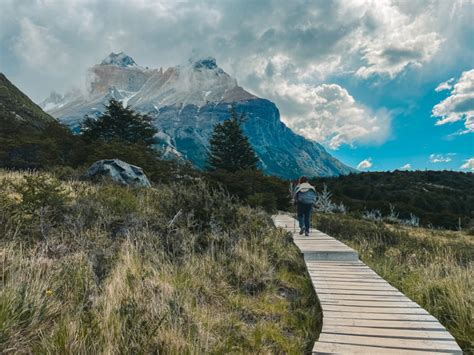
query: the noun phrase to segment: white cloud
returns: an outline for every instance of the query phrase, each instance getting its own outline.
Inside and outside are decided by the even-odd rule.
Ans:
[[[460,16],[473,10],[470,5],[455,1],[443,2],[428,0],[423,3],[411,3],[394,0],[344,0],[308,2],[302,0],[288,1],[219,1],[207,0],[196,2],[141,0],[116,1],[106,0],[31,1],[26,7],[20,1],[2,0],[2,30],[0,36],[2,55],[12,62],[18,57],[33,58],[22,54],[22,49],[31,53],[39,53],[43,63],[57,62],[57,57],[67,56],[67,60],[60,59],[64,73],[69,73],[71,79],[77,79],[76,72],[84,72],[90,64],[95,63],[111,51],[124,51],[136,58],[141,64],[156,67],[174,65],[185,61],[193,49],[207,55],[216,56],[219,62],[244,85],[262,95],[266,94],[258,91],[260,82],[267,79],[258,75],[259,65],[265,67],[278,55],[287,56],[291,65],[273,69],[275,73],[283,75],[288,82],[297,84],[306,83],[320,85],[331,75],[354,73],[363,78],[375,75],[392,78],[404,72],[405,68],[420,66],[432,60],[442,44],[455,42],[443,42],[444,32],[451,28],[442,21],[452,24],[453,20],[470,21]],[[24,76],[33,77],[33,72],[24,72]],[[460,37],[455,33],[450,36],[455,39]],[[13,45],[17,37],[21,44]],[[37,49],[29,51],[29,44]],[[56,78],[63,81],[68,78]]]
[[[450,79],[446,81],[439,84],[435,89],[436,92],[440,92],[446,90],[451,90],[453,86],[453,82],[456,80],[454,78],[450,78]]]
[[[459,167],[462,169],[471,170],[473,173],[474,171],[474,157],[466,160],[465,159],[465,163]]]
[[[13,48],[17,56],[21,60],[28,66],[34,68],[41,68],[42,71],[46,70],[55,71],[60,70],[62,65],[66,64],[68,56],[64,49],[61,42],[47,27],[34,24],[30,19],[26,18],[19,19],[20,28],[20,32],[15,41]]]
[[[432,26],[430,15],[431,7],[410,8],[397,1],[377,1],[373,2],[354,2],[365,7],[364,19],[367,27],[362,31],[357,43],[364,62],[356,71],[356,75],[365,78],[374,75],[383,75],[393,78],[401,73],[408,67],[418,67],[431,60],[438,50],[443,40],[441,36]]]
[[[363,160],[357,165],[357,169],[361,170],[365,170],[371,168],[373,164],[372,163],[372,159],[370,158]]]
[[[462,73],[460,79],[454,85],[448,97],[433,107],[432,112],[432,116],[441,118],[436,123],[436,125],[442,125],[459,121],[464,121],[465,129],[460,133],[462,134],[474,132],[474,69]]]
[[[429,157],[430,162],[433,163],[444,163],[452,161],[452,156],[457,155],[454,153],[449,153],[445,154],[431,154]]]
[[[412,168],[411,164],[408,163],[404,165],[399,169],[402,170],[408,170],[412,169]]]
[[[275,101],[280,103],[280,107],[283,112],[283,120],[291,129],[307,138],[326,144],[332,149],[336,149],[345,144],[349,145],[382,143],[389,137],[391,118],[387,111],[381,110],[374,112],[367,107],[357,102],[346,89],[336,84],[325,84],[314,86],[307,84],[292,84],[280,78],[266,83],[262,90],[267,91]]]

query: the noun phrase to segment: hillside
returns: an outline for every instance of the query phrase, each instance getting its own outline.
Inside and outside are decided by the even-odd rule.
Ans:
[[[137,111],[148,115],[153,118],[154,124],[159,131],[157,148],[163,151],[164,156],[184,158],[202,170],[205,165],[208,149],[208,142],[215,125],[228,118],[230,105],[234,105],[238,112],[247,114],[243,129],[259,158],[259,167],[268,174],[286,178],[294,178],[302,174],[310,176],[333,176],[356,171],[345,165],[330,155],[322,145],[294,133],[280,119],[280,112],[273,102],[253,95],[238,85],[237,81],[218,66],[214,58],[207,58],[191,61],[185,65],[171,67],[165,70],[141,67],[130,57],[123,53],[112,53],[99,64],[89,69],[87,77],[90,78],[85,92],[72,91],[64,95],[53,94],[41,104],[46,111],[76,132],[85,115],[96,117],[102,113],[105,105],[112,98]]]
[[[39,168],[56,164],[61,164],[70,159],[71,150],[76,140],[69,131],[32,101],[4,76],[0,72],[0,167],[15,168]]]
[[[422,225],[427,226],[442,227],[450,229],[457,229],[461,218],[461,227],[466,228],[471,226],[474,221],[474,174],[450,171],[395,171],[393,172],[372,172],[346,175],[335,178],[322,178],[313,180],[319,191],[325,183],[335,202],[342,202],[351,212],[360,214],[366,211],[378,210],[385,216],[390,214],[390,203],[402,219],[410,218],[411,213],[419,218]]]
[[[39,129],[43,129],[48,125],[57,121],[46,113],[37,105],[32,101],[28,97],[9,81],[3,73],[0,73],[0,118],[3,125],[6,121],[10,123],[17,122],[18,124],[27,125]]]
[[[134,189],[108,184],[95,185],[76,181],[62,182],[49,174],[7,173],[0,171],[0,273],[2,280],[0,291],[0,349],[9,353],[80,353],[85,354],[148,353],[303,353],[310,349],[316,337],[320,319],[317,300],[301,256],[287,234],[274,228],[268,214],[240,205],[224,191],[210,189],[205,183],[157,185],[152,189]]]

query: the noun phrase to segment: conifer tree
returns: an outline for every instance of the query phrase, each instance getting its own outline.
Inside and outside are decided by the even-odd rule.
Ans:
[[[109,141],[114,140],[135,144],[141,144],[146,146],[150,146],[155,143],[154,135],[158,132],[152,123],[152,119],[148,116],[137,113],[127,107],[123,107],[122,103],[112,98],[106,107],[106,111],[96,119],[87,116],[81,127],[81,134],[85,139],[90,141],[99,140]]]
[[[235,172],[241,170],[256,170],[258,159],[254,151],[243,132],[241,126],[245,118],[243,113],[239,116],[234,106],[230,111],[230,118],[221,123],[217,124],[214,128],[213,134],[210,140],[210,147],[207,161],[209,170],[223,170],[229,172]]]

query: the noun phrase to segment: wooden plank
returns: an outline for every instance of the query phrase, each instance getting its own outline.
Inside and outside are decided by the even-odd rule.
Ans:
[[[382,302],[393,302],[402,303],[407,302],[407,299],[402,296],[384,296],[352,295],[345,295],[323,294],[319,294],[318,297],[320,301],[330,300],[339,301],[345,301],[347,300],[356,302],[359,301],[364,301],[371,302],[375,304]]]
[[[337,276],[325,277],[318,275],[313,275],[312,273],[311,278],[316,281],[323,281],[321,282],[328,281],[348,282],[367,283],[386,283],[386,281],[380,278],[370,277],[365,278],[347,277],[339,277]]]
[[[459,350],[459,348],[455,341],[449,340],[441,340],[431,339],[427,340],[423,339],[413,339],[394,337],[359,336],[342,334],[322,333],[320,336],[319,341],[338,343],[343,344],[370,345],[390,347],[402,349],[425,350],[441,350],[447,352],[455,350]]]
[[[331,290],[345,290],[349,291],[354,290],[354,291],[358,290],[377,291],[392,291],[397,292],[397,289],[391,287],[386,285],[370,284],[364,284],[350,285],[344,284],[328,283],[323,281],[319,282],[312,280],[314,285],[319,289],[324,290],[322,289]]]
[[[362,288],[370,287],[371,288],[394,289],[394,287],[387,283],[373,282],[368,281],[364,282],[356,281],[345,281],[335,280],[327,278],[316,278],[310,277],[315,282],[319,282],[324,283],[328,286],[337,288],[337,286],[347,286],[355,289]]]
[[[420,307],[363,307],[340,305],[342,304],[335,305],[331,305],[325,304],[322,311],[327,311],[350,312],[348,313],[355,312],[361,312],[383,314],[429,314],[427,311]]]
[[[321,304],[338,306],[339,305],[349,306],[364,307],[378,307],[376,308],[385,307],[392,307],[396,308],[403,307],[420,308],[416,303],[409,301],[401,302],[379,301],[376,302],[372,301],[364,301],[342,300],[332,299],[331,298],[320,300]]]
[[[416,329],[420,330],[425,329],[429,329],[433,331],[444,331],[445,329],[439,322],[435,321],[419,321],[397,320],[378,320],[372,319],[368,320],[364,319],[340,318],[335,318],[325,317],[323,320],[323,329],[327,326],[358,326],[362,327],[385,328],[408,329]]]
[[[431,350],[417,349],[405,349],[385,347],[371,346],[365,346],[354,344],[341,344],[330,342],[323,342],[319,341],[314,344],[314,347],[312,353],[315,354],[368,354],[372,355],[389,354],[411,354],[415,355],[420,354],[422,355],[433,354]],[[436,355],[449,354],[453,354],[452,350],[447,352],[436,352]]]
[[[308,268],[308,270],[312,276],[323,278],[332,277],[339,278],[343,278],[354,279],[352,278],[367,279],[367,278],[381,280],[385,282],[387,281],[371,270],[323,270],[316,268]]]
[[[395,290],[388,290],[390,291],[382,290],[357,290],[345,289],[323,288],[321,287],[316,290],[317,295],[318,294],[339,294],[352,295],[350,294],[357,295],[370,295],[379,296],[388,295],[386,296],[394,295],[398,295],[402,294],[399,291]]]
[[[379,313],[357,312],[331,311],[327,310],[323,310],[323,322],[324,324],[324,319],[331,318],[361,319],[396,320],[421,321],[438,321],[434,317],[428,314],[413,314]]]
[[[423,330],[407,329],[381,328],[354,326],[330,325],[326,325],[322,328],[324,333],[347,334],[352,335],[375,336],[379,337],[384,336],[402,338],[413,338],[427,340],[433,339],[454,341],[454,339],[448,332]]]

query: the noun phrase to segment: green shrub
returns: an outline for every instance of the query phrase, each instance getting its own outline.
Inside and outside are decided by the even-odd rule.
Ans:
[[[19,194],[21,201],[19,207],[23,212],[32,214],[36,213],[41,209],[54,210],[59,213],[69,199],[68,194],[62,185],[60,181],[53,177],[47,175],[40,174],[36,175],[23,175],[23,181],[12,184],[13,192]]]
[[[0,224],[0,231],[3,231],[5,238],[9,237],[11,229],[16,229],[18,233],[24,233],[25,237],[25,241],[33,241],[38,237],[47,238],[49,232],[53,226],[61,222],[63,217],[64,211],[71,200],[69,193],[59,180],[47,174],[27,174],[11,180],[3,179],[0,189],[0,208],[2,212],[0,215],[0,219],[3,220]]]
[[[231,173],[220,170],[206,173],[207,178],[213,186],[220,185],[227,189],[231,194],[236,196],[241,200],[253,207],[261,207],[270,212],[277,210],[288,210],[290,203],[287,182],[276,177],[266,176],[260,171],[256,170],[242,170]]]
[[[272,193],[256,193],[249,196],[248,196],[246,200],[250,207],[261,207],[265,210],[269,212],[275,212],[277,209],[277,205],[276,196]]]

